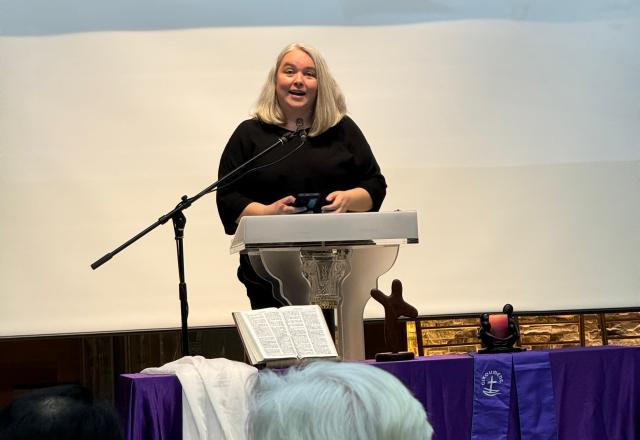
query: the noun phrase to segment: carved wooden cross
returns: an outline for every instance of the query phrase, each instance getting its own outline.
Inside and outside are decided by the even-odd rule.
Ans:
[[[399,352],[402,344],[396,326],[396,322],[399,317],[404,316],[414,318],[418,317],[418,312],[416,308],[404,301],[402,297],[402,283],[396,279],[392,283],[392,287],[391,294],[388,296],[378,289],[371,289],[371,296],[384,306],[385,313],[385,341],[389,349],[394,353]]]

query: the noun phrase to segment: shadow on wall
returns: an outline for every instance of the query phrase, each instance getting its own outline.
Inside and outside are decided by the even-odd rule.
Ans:
[[[33,36],[85,32],[114,31],[139,31],[218,27],[291,26],[366,26],[411,24],[431,21],[484,19],[559,22],[572,22],[637,18],[640,14],[640,2],[634,0],[509,0],[328,0],[304,6],[299,1],[287,0],[275,2],[260,0],[214,1],[208,0],[77,0],[0,0],[0,36]]]

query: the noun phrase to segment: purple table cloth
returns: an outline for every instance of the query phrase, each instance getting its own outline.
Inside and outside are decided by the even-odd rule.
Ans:
[[[640,347],[606,347],[568,348],[549,351],[559,440],[640,440]],[[470,438],[471,430],[473,387],[473,359],[466,355],[421,357],[411,361],[378,363],[367,361],[395,375],[409,388],[426,409],[435,432],[434,440],[464,440]],[[170,375],[154,376],[139,374],[120,375],[118,387],[117,406],[122,418],[126,438],[130,440],[163,439],[180,439],[182,427],[181,414],[181,387],[176,377]],[[520,439],[517,398],[515,391],[511,396],[511,410],[509,419],[508,440]]]
[[[177,440],[182,439],[182,388],[176,375],[123,374],[119,378],[116,399],[116,405],[122,422],[125,438],[129,440]]]

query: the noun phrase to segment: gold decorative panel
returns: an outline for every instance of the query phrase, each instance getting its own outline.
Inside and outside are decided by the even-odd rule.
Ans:
[[[552,349],[575,346],[622,345],[640,345],[640,311],[633,310],[619,313],[576,312],[572,313],[516,314],[520,326],[521,336],[520,346],[530,349]],[[467,316],[419,319],[407,321],[407,348],[418,355],[434,355],[475,352],[481,347],[477,334],[479,326],[479,314],[476,318]]]

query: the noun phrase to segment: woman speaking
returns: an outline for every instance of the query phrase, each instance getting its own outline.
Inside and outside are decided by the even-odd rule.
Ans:
[[[217,191],[217,206],[226,234],[233,234],[241,217],[254,215],[297,214],[307,208],[294,206],[297,193],[320,193],[324,199],[321,211],[327,213],[378,211],[386,194],[386,182],[363,134],[353,120],[348,117],[344,97],[321,55],[315,48],[303,43],[292,43],[279,54],[262,90],[252,118],[241,123],[231,136],[223,152],[219,167],[219,176],[224,176],[271,145],[283,136],[295,133],[302,134],[284,145],[271,151],[254,163],[253,169]],[[257,275],[250,265],[248,256],[241,254],[238,277],[245,286],[253,309],[283,306],[281,302],[273,296],[271,284]]]

